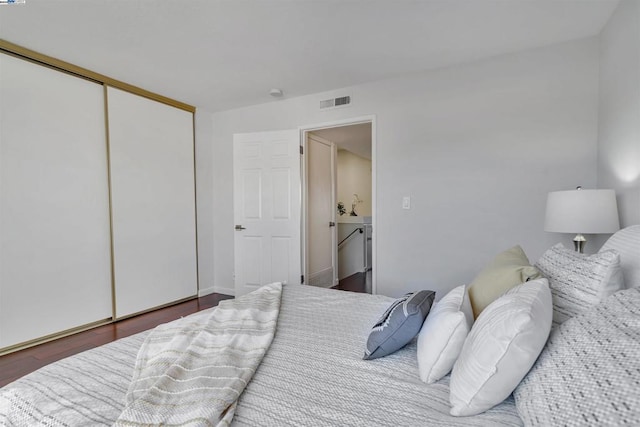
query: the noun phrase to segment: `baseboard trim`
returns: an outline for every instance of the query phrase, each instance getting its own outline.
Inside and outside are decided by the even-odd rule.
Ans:
[[[215,292],[215,288],[213,287],[207,287],[209,288],[199,289],[198,292],[198,297],[202,297],[213,293]]]
[[[330,283],[325,283],[323,284],[309,284],[309,286],[312,286],[322,288],[330,288],[334,286],[336,286]]]
[[[226,295],[235,296],[235,290],[233,287],[217,286],[215,285],[210,287],[202,289],[199,290],[198,295],[200,297],[214,293],[217,293]]]
[[[310,275],[308,283],[309,285],[319,287],[329,288],[333,286],[333,270],[332,266],[327,268]]]

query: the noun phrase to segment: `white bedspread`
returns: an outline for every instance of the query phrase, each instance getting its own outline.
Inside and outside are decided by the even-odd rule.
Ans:
[[[371,361],[361,360],[369,330],[391,301],[391,298],[294,285],[285,285],[282,292],[280,312],[273,342],[251,380],[238,400],[232,425],[250,426],[516,426],[522,425],[512,398],[485,413],[471,417],[453,417],[449,415],[449,377],[429,386],[419,380],[415,342],[391,355]],[[131,381],[137,353],[148,333],[144,332],[74,356],[48,366],[0,389],[0,425],[19,426],[111,426],[124,410],[126,393]]]
[[[415,341],[393,354],[374,360],[362,360],[366,341],[371,328],[393,299],[314,287],[289,285],[284,287],[276,337],[250,384],[240,398],[233,425],[242,426],[341,426],[427,426],[432,427],[473,426],[482,427],[522,425],[512,398],[480,415],[468,417],[454,417],[449,414],[449,376],[434,384],[426,384],[419,379]]]
[[[258,367],[274,336],[280,305],[282,285],[276,282],[236,299],[222,301],[216,310],[207,313],[193,316],[159,326],[148,335],[138,354],[132,380],[125,398],[126,407],[116,422],[115,426],[166,425],[195,426],[204,425],[228,425],[234,415],[237,400]]]

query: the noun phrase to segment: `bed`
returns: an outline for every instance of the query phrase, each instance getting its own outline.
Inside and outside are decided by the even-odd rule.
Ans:
[[[516,426],[526,424],[550,425],[562,423],[559,411],[569,416],[572,410],[579,410],[585,399],[568,409],[559,406],[536,421],[538,411],[535,406],[516,405],[513,395],[490,409],[476,415],[463,417],[450,415],[450,374],[430,385],[420,380],[416,356],[416,339],[392,354],[373,360],[363,360],[363,352],[372,326],[394,299],[305,286],[282,286],[279,311],[272,341],[237,401],[231,425],[318,426],[403,425],[454,426]],[[0,389],[0,424],[14,426],[46,425],[51,426],[114,425],[123,412],[138,353],[151,330],[79,354],[44,367]],[[569,322],[573,328],[590,327],[614,306],[627,312],[609,316],[611,323],[623,318],[626,328],[621,332],[627,352],[634,352],[640,340],[640,303],[640,290],[619,292]],[[639,285],[640,225],[615,234],[604,249],[619,249],[623,273],[629,287]],[[615,401],[624,408],[611,415],[596,407],[601,418],[572,420],[577,425],[615,425],[622,420],[639,422],[640,404],[637,397],[616,395]],[[539,392],[549,393],[533,376],[548,376],[547,365],[558,362],[546,348],[525,380],[529,388],[514,393],[519,400],[535,401]],[[627,394],[637,395],[640,370],[637,354],[629,353],[624,370],[637,370],[615,385]],[[563,325],[552,332],[550,340],[561,341],[568,333]],[[581,367],[577,367],[573,386],[577,386]],[[590,332],[584,336],[597,341],[601,339]],[[201,319],[214,309],[194,315]],[[602,331],[610,339],[618,335]],[[610,342],[604,348],[618,347]],[[548,404],[540,400],[536,405]]]

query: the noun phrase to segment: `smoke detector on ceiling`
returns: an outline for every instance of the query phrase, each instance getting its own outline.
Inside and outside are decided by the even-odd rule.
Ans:
[[[272,97],[279,98],[283,96],[283,92],[282,89],[276,88],[272,88],[269,93]]]
[[[341,107],[345,107],[351,103],[351,99],[350,96],[342,96],[344,97],[339,97],[326,100],[320,101],[320,110],[331,109]]]

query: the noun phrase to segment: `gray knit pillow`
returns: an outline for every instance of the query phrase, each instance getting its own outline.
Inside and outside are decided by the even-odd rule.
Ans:
[[[514,395],[519,414],[527,426],[609,426],[638,425],[640,418],[640,394],[637,389],[640,381],[640,289],[635,288],[618,292],[584,313],[566,321],[552,332],[547,344],[534,366],[516,389]]]
[[[419,332],[429,312],[434,300],[435,291],[424,290],[414,293],[409,293],[393,302],[373,327],[368,338],[363,359],[368,360],[385,356],[395,352],[411,341]]]
[[[561,244],[557,244],[545,252],[540,259],[536,262],[535,267],[548,279],[552,294],[554,307],[553,320],[554,327],[595,305],[610,295],[624,287],[619,255],[614,251],[605,251],[591,255],[586,255],[567,249]]]

